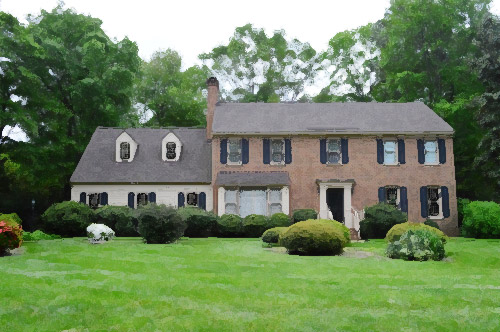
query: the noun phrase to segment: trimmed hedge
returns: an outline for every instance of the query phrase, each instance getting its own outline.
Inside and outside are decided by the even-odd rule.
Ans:
[[[266,217],[262,215],[252,214],[247,216],[243,220],[243,227],[244,233],[246,237],[253,237],[257,238],[262,236],[262,235],[268,228],[268,221]]]
[[[365,218],[360,221],[360,234],[362,239],[383,239],[387,233],[394,225],[403,223],[407,221],[407,215],[393,206],[385,203],[379,203],[365,208]]]
[[[47,234],[40,230],[37,230],[33,232],[23,232],[23,241],[32,241],[47,240],[60,239],[61,237],[62,236],[51,234]]]
[[[268,221],[269,223],[268,227],[272,228],[277,227],[287,227],[291,225],[291,220],[289,216],[287,214],[283,213],[275,213],[270,217]]]
[[[278,244],[280,235],[284,233],[288,228],[289,227],[275,227],[265,231],[262,236],[262,241],[269,244]]]
[[[312,219],[317,219],[317,212],[313,209],[298,209],[293,211],[293,217],[292,215],[293,223],[304,221]]]
[[[488,239],[486,238],[496,239],[500,238],[500,205],[494,202],[478,201],[473,201],[466,205],[464,212],[464,217],[462,227],[462,233],[464,237],[469,237],[481,239]]]
[[[445,255],[444,243],[440,237],[434,232],[429,229],[423,228],[421,229],[410,229],[401,235],[400,239],[393,242],[390,242],[386,250],[387,256],[394,259],[412,260],[421,261],[434,260],[438,261],[443,259]]]
[[[226,237],[241,237],[243,234],[243,220],[240,216],[233,214],[224,214],[217,220],[218,226],[218,231],[219,235]]]
[[[341,228],[337,227],[334,223],[316,220],[308,220],[299,222],[289,227],[280,237],[281,244],[286,248],[289,254],[308,255],[338,255],[342,253],[343,249],[348,242]]]
[[[385,240],[388,242],[393,242],[399,240],[402,235],[409,230],[420,230],[424,229],[434,233],[441,239],[443,243],[447,242],[448,238],[443,232],[438,229],[423,223],[416,222],[407,222],[395,225],[388,231]]]
[[[107,205],[94,210],[95,216],[95,223],[101,223],[107,226],[116,232],[116,236],[127,236],[131,237],[136,236],[140,236],[133,222],[136,211],[127,206],[115,206]]]
[[[147,244],[161,244],[174,242],[182,236],[187,226],[185,222],[173,207],[168,207],[164,204],[158,205],[154,203],[150,203],[137,209],[138,227],[139,233]]]
[[[13,218],[7,218],[3,219],[0,219],[0,256],[4,255],[8,250],[14,249],[20,247],[22,243],[23,239],[23,231],[21,225],[14,221],[13,222]]]
[[[177,212],[186,223],[187,227],[184,233],[184,236],[189,237],[202,237],[215,236],[217,232],[217,217],[215,214],[196,207],[183,207],[179,208]]]
[[[86,236],[86,227],[95,221],[95,216],[93,210],[87,205],[82,203],[71,201],[65,201],[63,202],[54,204],[45,211],[41,217],[42,221],[43,229],[46,233],[55,234],[65,237]]]

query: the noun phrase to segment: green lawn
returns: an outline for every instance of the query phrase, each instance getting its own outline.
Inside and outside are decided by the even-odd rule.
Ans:
[[[347,251],[350,257],[306,257],[292,256],[264,249],[258,239],[183,239],[176,245],[145,245],[138,239],[118,239],[103,245],[89,245],[84,238],[24,243],[25,254],[0,258],[0,331],[248,331],[500,331],[500,241],[488,240],[451,239],[446,246],[448,257],[444,262],[407,262],[383,258],[384,241],[373,241],[353,244]],[[369,251],[365,254],[352,255],[352,251]]]

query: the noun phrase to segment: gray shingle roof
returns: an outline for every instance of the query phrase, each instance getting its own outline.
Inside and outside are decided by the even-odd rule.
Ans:
[[[354,102],[350,103],[296,103],[292,104],[280,103],[221,103],[216,106],[212,129],[214,134],[261,134],[300,133],[310,134],[333,133],[349,133],[356,134],[379,133],[431,133],[452,134],[454,129],[423,103],[418,102],[408,103],[383,103],[371,102],[367,103]]]
[[[289,185],[290,181],[289,176],[287,172],[279,172],[275,171],[267,172],[239,172],[221,171],[217,174],[216,185],[221,186],[256,186],[279,185]]]
[[[211,183],[211,145],[206,139],[206,129],[190,128],[155,129],[147,128],[138,128],[124,129],[99,127],[95,131],[70,180],[72,183],[87,182],[119,182],[124,183],[137,182],[141,183],[150,182],[181,183]],[[124,130],[138,145],[133,162],[115,162],[115,143],[116,139]],[[173,162],[163,161],[161,157],[161,141],[170,132],[175,133],[182,145],[180,160]]]

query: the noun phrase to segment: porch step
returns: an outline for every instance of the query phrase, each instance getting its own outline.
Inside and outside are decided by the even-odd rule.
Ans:
[[[355,229],[356,228],[350,228],[350,234],[351,240],[360,240],[360,237],[358,233]]]

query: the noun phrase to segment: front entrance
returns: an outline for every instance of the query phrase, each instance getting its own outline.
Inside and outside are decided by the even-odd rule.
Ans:
[[[328,188],[326,191],[326,200],[328,208],[331,211],[333,219],[339,222],[343,223],[345,222],[344,215],[344,188]]]

